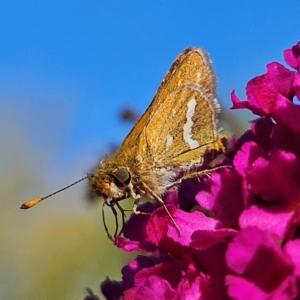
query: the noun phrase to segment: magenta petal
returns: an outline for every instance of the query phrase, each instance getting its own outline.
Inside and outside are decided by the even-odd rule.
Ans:
[[[289,240],[297,239],[300,238],[300,204],[298,204],[294,210],[289,222],[288,222],[284,238],[283,242],[285,243]]]
[[[178,189],[175,190],[170,192],[169,192],[165,195],[164,195],[163,199],[166,205],[169,204],[178,205],[178,200],[179,202],[178,195]]]
[[[218,228],[228,227],[233,228],[237,228],[238,224],[238,218],[242,211],[244,205],[243,201],[243,197],[240,189],[241,181],[240,177],[235,170],[231,169],[224,169],[219,172],[215,172],[211,174],[211,177],[206,180],[206,185],[204,189],[197,194],[196,199],[200,206],[206,210],[212,212],[214,219],[218,220]]]
[[[251,130],[253,134],[253,141],[264,151],[262,152],[268,153],[274,148],[273,141],[271,138],[271,135],[273,131],[275,125],[271,118],[267,116],[263,117],[255,120],[251,122]]]
[[[147,279],[144,284],[136,289],[134,300],[150,300],[159,299],[174,300],[178,299],[176,291],[172,288],[168,281],[165,280],[159,277],[151,275]],[[124,299],[130,299],[126,297],[125,297]]]
[[[253,113],[257,115],[262,116],[264,115],[264,113],[259,107],[256,102],[249,103],[249,101],[242,101],[235,95],[235,91],[232,91],[231,94],[231,99],[233,103],[233,107],[232,105],[231,109],[248,109]]]
[[[192,213],[188,213],[178,209],[174,210],[171,210],[173,217],[181,232],[180,236],[174,225],[164,211],[163,206],[154,212],[151,216],[149,222],[147,226],[148,239],[157,245],[165,239],[170,240],[177,242],[182,245],[189,245],[191,241],[191,236],[195,230],[201,229],[214,229],[217,223],[215,219],[206,217],[203,213],[196,211]]]
[[[288,50],[284,50],[284,59],[287,64],[291,67],[295,69],[299,68],[298,67],[298,61],[296,57],[294,55],[292,51],[292,49],[286,49]]]
[[[144,252],[153,252],[156,250],[156,246],[152,243],[149,241],[137,242],[139,241],[131,241],[122,237],[118,236],[116,236],[115,240],[115,244],[117,247],[122,249],[127,252],[137,251]]]
[[[174,217],[181,231],[181,235],[179,235],[177,231],[171,223],[168,227],[169,228],[167,236],[172,238],[175,241],[179,243],[184,246],[189,246],[191,241],[191,237],[194,232],[199,229],[207,230],[211,230],[216,227],[217,222],[214,218],[206,217],[203,213],[196,211],[192,213],[187,213],[179,210],[174,213]]]
[[[228,287],[228,294],[232,299],[239,300],[252,299],[259,300],[263,300],[267,299],[267,293],[261,289],[253,282],[249,281],[245,278],[231,275],[227,275],[226,278],[226,284]]]
[[[294,77],[292,88],[293,88],[293,93],[295,94],[299,101],[300,101],[300,72],[298,69],[298,71]]]
[[[202,177],[200,181],[197,177],[196,179],[186,180],[182,182],[178,189],[179,205],[181,210],[188,211],[192,211],[194,206],[197,205],[197,201],[196,201],[195,197],[201,189],[202,190],[205,186],[205,181]]]
[[[256,159],[261,156],[265,157],[266,155],[260,147],[254,142],[247,142],[242,145],[241,150],[238,151],[234,157],[233,164],[236,170],[242,177],[241,187],[241,191],[243,196],[244,204],[245,209],[254,203],[256,199],[255,199],[253,195],[249,192],[248,186],[247,175],[253,164]]]
[[[247,101],[243,101],[238,98],[235,93],[235,91],[234,89],[231,93],[231,99],[233,103],[233,107],[232,105],[231,109],[242,109],[246,108],[249,109],[249,102]]]
[[[300,42],[298,41],[296,45],[292,46],[292,51],[296,59],[298,60],[300,66]]]
[[[226,255],[227,266],[235,273],[246,277],[249,281],[254,283],[266,292],[270,292],[280,285],[287,276],[292,274],[293,267],[290,261],[282,251],[277,241],[269,232],[261,230],[255,227],[249,227],[240,231],[229,245]]]
[[[267,230],[271,232],[275,235],[280,239],[283,239],[285,231],[290,220],[293,214],[292,212],[288,211],[282,211],[282,207],[269,207],[256,205],[252,205],[249,209],[243,211],[240,217],[239,222],[241,229],[253,226],[256,226],[262,230]]]
[[[150,276],[155,276],[159,278],[161,278],[168,281],[172,287],[172,288],[176,289],[181,279],[182,275],[182,265],[183,264],[174,262],[165,262],[152,266],[154,267],[145,268],[138,272],[135,276],[134,282],[135,286],[139,287],[144,285],[149,277]]]
[[[122,275],[123,285],[124,289],[128,289],[134,287],[135,281],[135,275],[139,273],[142,270],[146,270],[154,266],[160,262],[156,257],[152,256],[146,256],[138,255],[136,258],[127,265],[125,265],[122,269]]]
[[[288,206],[297,204],[300,200],[299,198],[300,192],[300,186],[298,178],[298,175],[300,171],[300,162],[294,154],[279,150],[277,150],[272,154],[270,162],[264,158],[258,158],[253,165],[253,167],[248,171],[247,176],[249,187],[252,193],[263,198],[264,200],[268,201],[279,202],[287,207]]]
[[[145,256],[139,255],[127,265],[124,266],[121,271],[122,273],[122,278],[123,282],[122,282],[124,289],[128,289],[134,286],[134,279],[136,274],[141,270],[147,268],[145,269],[152,267],[156,264],[157,264],[157,260],[155,257],[151,256]]]
[[[216,222],[214,219],[205,217],[202,213],[196,211],[192,213],[187,213],[168,205],[168,208],[180,230],[180,234],[166,213],[163,207],[156,210],[150,217],[147,227],[147,233],[148,239],[156,245],[157,245],[158,249],[162,249],[165,253],[169,253],[176,257],[181,257],[184,253],[188,253],[192,251],[192,248],[188,247],[191,241],[190,237],[194,231],[202,226],[212,228],[215,226]]]
[[[201,288],[201,281],[200,277],[198,277],[191,283],[193,284],[188,284],[185,280],[183,284],[184,286],[184,290],[180,292],[180,299],[183,299],[196,300],[200,299],[202,295]]]
[[[242,147],[237,153],[234,159],[233,165],[237,171],[242,177],[246,177],[246,175],[249,169],[250,166],[251,168],[253,164],[256,159],[260,157],[267,157],[266,155],[262,150],[256,143],[252,142],[246,142]]]
[[[285,124],[290,128],[290,130],[296,133],[300,133],[300,121],[299,123],[300,115],[300,106],[293,103],[288,99],[282,95],[278,95],[275,111],[277,121],[280,121]]]
[[[262,289],[253,282],[249,281],[246,278],[229,275],[226,278],[226,283],[228,286],[228,294],[234,299],[241,300],[248,299],[263,300],[267,299],[278,300],[288,300],[295,299],[298,294],[297,286],[297,282],[293,276],[289,276],[285,278],[281,284],[275,289],[269,293]]]
[[[277,300],[284,300],[297,299],[298,293],[298,283],[296,279],[293,275],[289,275],[291,276],[287,276],[279,286],[274,290],[272,292],[269,296],[268,299]]]
[[[163,207],[160,207],[154,211],[150,216],[149,220],[146,227],[147,239],[157,245],[160,243],[161,239],[163,239],[166,235],[168,228],[168,223],[172,221],[170,219]],[[176,209],[176,207],[172,205],[167,205],[169,212],[173,215]]]
[[[276,249],[277,244],[274,239],[271,235],[267,234],[260,230],[255,227],[249,227],[240,231],[229,245],[226,255],[226,259],[228,267],[234,272],[240,275],[244,274],[246,272],[248,265],[254,257],[254,255],[261,244],[267,243],[271,247]]]
[[[291,48],[284,51],[284,58],[287,64],[293,68],[299,70],[300,66],[300,42],[299,42]]]
[[[122,268],[122,281],[120,282],[115,281],[108,278],[101,284],[101,290],[107,299],[119,299],[124,291],[130,289],[134,286],[134,277],[140,270],[145,268],[149,268],[156,264],[157,262],[155,258],[151,256],[137,256],[134,260],[127,265]]]
[[[286,125],[280,122],[274,126],[272,133],[271,138],[274,144],[274,148],[272,152],[277,149],[279,149],[296,154],[297,157],[300,157],[300,134],[297,134],[289,129]]]
[[[290,258],[294,266],[294,274],[298,277],[300,278],[300,257],[299,253],[300,249],[300,239],[295,239],[297,240],[292,240],[287,242],[284,247],[284,251]]]
[[[123,231],[124,236],[130,240],[135,241],[145,241],[146,237],[146,225],[149,219],[149,215],[141,214],[131,214],[130,218],[129,219],[125,224]],[[139,204],[138,210],[149,214],[155,210],[158,206],[156,203],[147,202],[140,205]]]
[[[209,299],[226,299],[227,297],[226,289],[224,285],[223,277],[219,279],[215,277],[205,274],[198,269],[192,264],[190,264],[187,270],[182,272],[182,279],[178,286],[177,291],[179,298],[177,299],[188,299],[193,300],[204,299],[202,300]],[[221,268],[220,263],[216,268]]]
[[[190,246],[198,250],[205,250],[221,242],[226,242],[224,243],[230,242],[232,238],[237,232],[236,230],[225,228],[227,229],[220,229],[212,231],[212,230],[206,231],[208,230],[201,230],[195,231],[191,238],[192,240]]]
[[[202,293],[201,288],[201,280],[203,283],[203,274],[192,264],[190,264],[187,268],[187,269],[182,271],[182,278],[177,288],[177,292],[181,299],[200,299]]]
[[[287,97],[290,95],[294,73],[294,72],[287,69],[282,65],[276,62],[274,62],[267,65],[267,73],[263,75],[256,77],[249,81],[246,88],[248,100],[252,106],[254,104],[259,106],[266,114],[272,114],[275,110],[278,93]]]

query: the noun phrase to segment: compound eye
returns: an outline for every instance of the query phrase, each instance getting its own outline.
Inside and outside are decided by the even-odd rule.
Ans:
[[[110,174],[114,179],[115,184],[119,187],[123,187],[129,184],[131,180],[131,176],[130,172],[126,169],[125,168],[122,168],[118,169],[114,172]]]

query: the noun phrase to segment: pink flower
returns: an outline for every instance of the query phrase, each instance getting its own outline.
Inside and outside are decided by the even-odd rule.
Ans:
[[[101,285],[102,292],[107,299],[270,299],[300,299],[300,108],[298,104],[300,93],[300,43],[284,51],[285,62],[297,71],[291,70],[276,62],[268,64],[266,74],[258,76],[249,81],[246,88],[247,100],[242,101],[232,92],[233,109],[248,109],[260,117],[251,122],[251,127],[239,138],[232,138],[231,147],[222,163],[234,167],[211,173],[211,177],[184,181],[177,190],[167,194],[164,198],[169,210],[181,231],[180,236],[163,208],[156,204],[146,203],[141,209],[152,212],[150,216],[132,215],[125,225],[123,237],[116,237],[116,245],[125,251],[134,251],[147,252],[147,256],[139,256],[122,269],[122,281],[118,282],[107,279]]]
[[[299,253],[300,239],[292,240],[283,246],[281,245],[279,240],[270,232],[266,230],[262,230],[255,227],[247,227],[238,233],[228,247],[226,254],[227,265],[232,273],[226,276],[226,281],[228,288],[228,295],[234,299],[245,299],[245,295],[249,299],[295,299],[299,294],[299,286],[298,288],[300,262]]]

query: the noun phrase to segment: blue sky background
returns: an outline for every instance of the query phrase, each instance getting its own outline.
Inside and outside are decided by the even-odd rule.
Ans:
[[[187,46],[201,46],[209,52],[218,78],[218,95],[224,111],[230,107],[230,93],[234,88],[243,99],[245,85],[249,79],[265,72],[265,65],[272,61],[283,62],[282,51],[300,40],[300,1],[223,0],[209,1],[103,1],[99,0],[65,1],[0,1],[0,196],[1,206],[0,227],[3,246],[0,250],[0,298],[15,299],[30,299],[37,294],[37,288],[43,286],[43,295],[46,289],[45,284],[50,283],[49,292],[59,291],[62,299],[79,299],[84,296],[74,289],[75,285],[81,292],[85,286],[97,287],[99,282],[113,269],[112,262],[104,272],[102,266],[92,272],[99,255],[111,255],[116,261],[113,246],[106,241],[98,244],[98,233],[102,228],[99,207],[91,212],[84,202],[84,184],[79,185],[27,212],[18,210],[19,205],[26,200],[50,193],[84,176],[110,146],[121,142],[132,126],[118,120],[121,109],[129,106],[141,113],[147,108],[165,74],[178,54]],[[67,268],[61,264],[76,255],[73,251],[82,257],[82,248],[72,243],[83,243],[90,232],[90,241],[86,242],[85,249],[94,241],[97,248],[107,244],[108,249],[97,249],[88,270],[84,272],[79,268],[88,263],[76,261],[76,265],[83,278],[75,277],[73,258]],[[55,261],[59,261],[59,268],[53,271],[50,281],[47,277]],[[229,111],[232,118],[245,117],[240,111]],[[60,279],[62,270],[72,270],[72,274]],[[49,253],[48,264],[37,260]],[[86,273],[93,274],[94,282],[87,278]],[[64,231],[66,235],[60,239],[57,234]],[[57,278],[58,285],[54,286],[53,278]],[[102,262],[106,263],[109,258],[103,257]],[[74,230],[75,222],[75,218],[79,225]],[[69,239],[70,246],[63,243]],[[46,299],[58,298],[53,295]]]

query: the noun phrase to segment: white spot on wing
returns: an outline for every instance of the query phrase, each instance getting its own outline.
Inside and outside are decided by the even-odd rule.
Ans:
[[[173,141],[173,136],[172,135],[168,135],[167,137],[166,148],[170,147],[172,145]]]
[[[192,127],[194,123],[193,124],[192,118],[194,114],[197,103],[196,99],[194,98],[190,100],[187,105],[188,107],[186,115],[186,118],[187,120],[183,128],[183,138],[186,143],[190,146],[190,149],[194,149],[198,147],[199,147],[199,143],[196,140],[192,139]]]
[[[199,69],[198,72],[196,76],[197,83],[198,82],[200,81],[202,77],[202,74]]]

